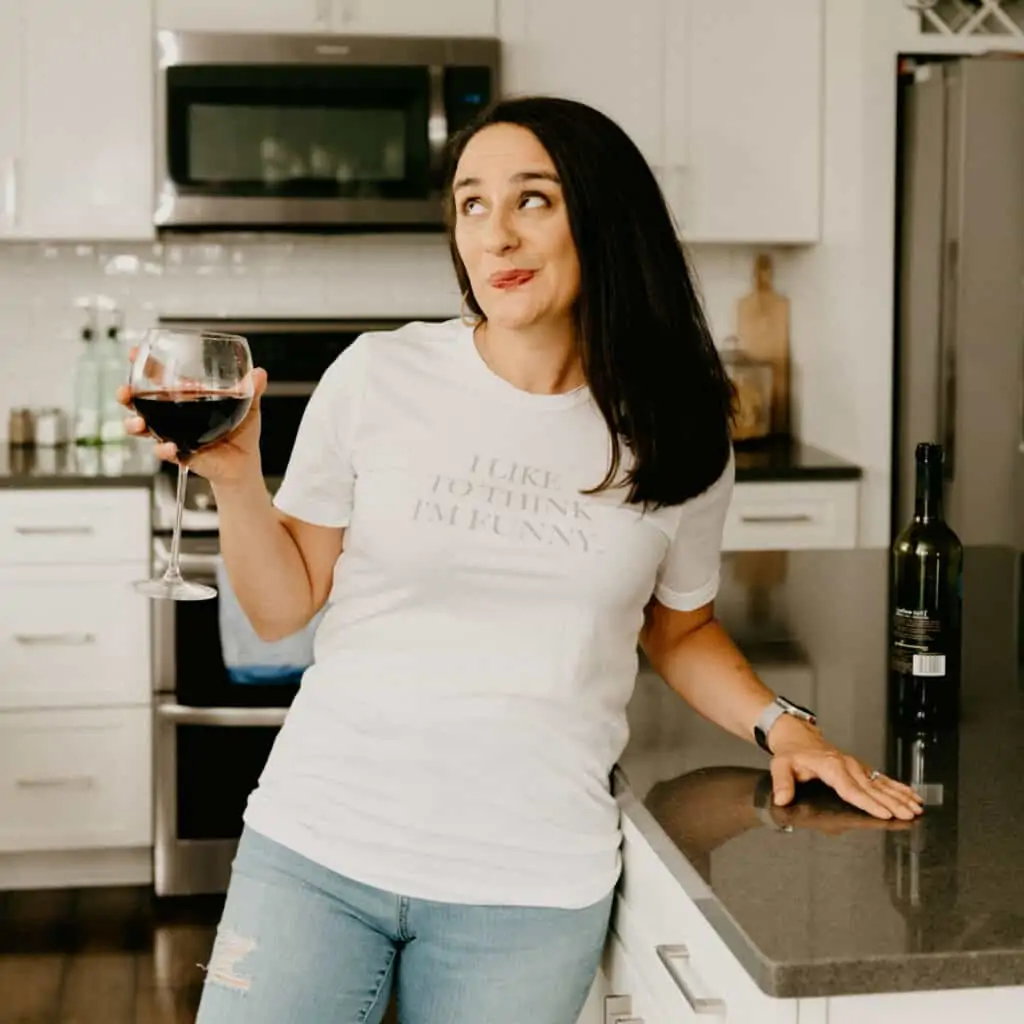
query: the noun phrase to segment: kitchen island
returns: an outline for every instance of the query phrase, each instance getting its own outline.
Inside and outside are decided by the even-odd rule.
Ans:
[[[824,732],[835,744],[893,775],[923,786],[926,813],[911,826],[872,820],[815,784],[800,788],[793,808],[772,808],[767,801],[767,755],[700,718],[645,665],[628,711],[632,735],[613,780],[623,812],[624,861],[601,995],[634,989],[632,1013],[649,1023],[701,1016],[710,1020],[853,1024],[860,1021],[1024,1021],[1024,556],[1008,549],[968,549],[965,560],[963,715],[958,729],[930,736],[912,736],[887,726],[887,551],[738,552],[726,556],[716,611],[769,687],[818,711]]]

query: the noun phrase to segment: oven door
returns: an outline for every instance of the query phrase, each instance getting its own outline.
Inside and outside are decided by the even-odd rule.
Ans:
[[[278,684],[232,684],[225,667],[220,636],[219,598],[196,602],[160,602],[155,606],[156,693],[154,702],[155,780],[154,885],[159,896],[223,892],[226,887],[248,797],[255,787],[298,686],[298,678]],[[182,539],[181,568],[186,578],[215,583],[220,541],[215,533],[202,535],[185,534]],[[158,535],[153,538],[155,569],[162,572],[169,554],[169,537]]]
[[[320,228],[330,225],[442,226],[444,214],[439,200],[445,148],[449,136],[448,107],[462,121],[486,104],[490,96],[491,69],[460,68],[449,83],[445,66],[451,47],[443,40],[316,36],[258,36],[161,32],[158,98],[161,117],[158,158],[161,175],[155,219],[157,226],[293,225]]]
[[[154,885],[158,896],[224,892],[229,879],[231,864],[243,826],[242,817],[250,793],[254,789],[286,713],[286,708],[192,707],[181,705],[173,695],[158,695],[155,705],[155,771],[156,775],[154,861]]]

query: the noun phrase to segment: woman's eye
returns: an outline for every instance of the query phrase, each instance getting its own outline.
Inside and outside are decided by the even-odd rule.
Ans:
[[[522,208],[539,208],[549,205],[547,197],[540,193],[527,193],[523,195],[520,204]]]
[[[482,202],[477,198],[468,198],[462,202],[461,209],[463,214],[471,215],[479,212],[482,208]]]

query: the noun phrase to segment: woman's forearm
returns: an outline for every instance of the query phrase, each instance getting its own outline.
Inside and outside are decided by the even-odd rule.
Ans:
[[[314,613],[311,583],[299,548],[275,510],[261,475],[256,473],[230,484],[218,484],[214,488],[218,511],[221,554],[238,601],[258,635],[265,640],[278,639],[298,631],[311,619]]]
[[[701,715],[741,738],[753,741],[753,731],[758,717],[776,695],[760,681],[747,661],[717,620],[713,619],[682,637],[662,652],[647,650],[653,666],[667,683]],[[786,714],[771,729],[770,744],[776,754],[792,740],[806,743],[809,735],[819,736],[818,730]]]

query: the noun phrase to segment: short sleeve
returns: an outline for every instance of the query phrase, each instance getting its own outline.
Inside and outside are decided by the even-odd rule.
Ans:
[[[274,498],[274,505],[286,514],[314,525],[344,527],[349,524],[352,512],[355,477],[353,466],[353,449],[368,376],[369,338],[363,334],[340,354],[322,376],[306,406],[282,483]]]
[[[694,610],[713,600],[718,590],[722,540],[725,518],[732,496],[735,478],[735,458],[732,451],[724,472],[706,491],[682,504],[675,534],[658,570],[654,595],[658,601],[670,608],[683,611]]]

